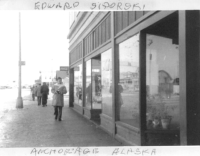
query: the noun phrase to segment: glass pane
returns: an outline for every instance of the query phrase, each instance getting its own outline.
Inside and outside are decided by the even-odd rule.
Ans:
[[[116,111],[119,120],[135,127],[139,127],[139,34],[138,34],[119,44],[119,72],[120,70],[119,79],[120,81],[118,85],[118,102],[116,107]]]
[[[92,109],[101,109],[102,98],[101,91],[101,57],[99,56],[92,59]]]
[[[74,68],[74,103],[79,105],[82,106],[82,65],[78,65],[78,66]]]
[[[147,35],[146,44],[147,42],[146,57],[146,81],[147,87],[146,85],[147,101],[147,112],[146,116],[147,122],[147,129],[158,129],[162,130],[167,129],[179,129],[179,52],[178,45],[174,44],[173,43],[172,39],[162,37],[153,35]]]
[[[112,93],[110,91],[111,82],[112,78],[112,53],[110,48],[109,50],[101,54],[101,70],[102,74],[101,75],[102,93],[102,110],[103,114],[105,114],[111,117],[112,117]]]
[[[90,60],[86,62],[86,81],[85,96],[86,94],[85,103],[85,107],[89,108],[90,109],[91,109],[92,99],[92,91],[91,76],[91,60]]]

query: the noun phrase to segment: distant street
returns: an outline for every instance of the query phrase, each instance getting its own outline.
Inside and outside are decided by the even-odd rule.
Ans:
[[[10,89],[0,89],[0,95],[1,99],[0,104],[0,118],[3,111],[7,111],[13,109],[17,108],[16,107],[16,102],[18,95],[18,90],[17,88],[14,88]],[[22,95],[23,101],[32,101],[32,98],[30,94],[30,89],[22,89]],[[49,92],[48,100],[51,100],[52,98],[52,94],[50,90]],[[64,98],[67,99],[68,99],[68,94],[64,95]],[[37,98],[34,99],[37,100]],[[50,89],[51,91],[51,88],[49,88]]]
[[[0,114],[3,111],[9,110],[15,108],[16,106],[16,102],[18,95],[18,90],[17,88],[13,88],[11,89],[0,89],[1,100],[0,103]],[[23,100],[30,100],[31,96],[30,95],[30,89],[22,89],[22,94]]]

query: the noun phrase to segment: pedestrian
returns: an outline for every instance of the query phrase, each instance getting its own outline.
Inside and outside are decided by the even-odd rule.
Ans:
[[[49,92],[49,88],[46,84],[45,81],[41,87],[42,101],[42,105],[43,107],[47,106],[47,101]]]
[[[38,84],[36,92],[38,104],[38,106],[41,105],[41,96],[42,98],[41,89],[41,84]]]
[[[34,84],[31,88],[31,96],[33,101],[35,101],[35,88]]]
[[[34,85],[34,94],[36,98],[37,96],[37,85]]]
[[[63,85],[62,80],[59,76],[57,79],[57,83],[52,86],[51,92],[53,93],[53,97],[52,104],[54,106],[54,110],[55,120],[59,119],[57,120],[62,121],[62,108],[64,105],[64,94],[68,93],[67,92],[67,90],[65,86]]]

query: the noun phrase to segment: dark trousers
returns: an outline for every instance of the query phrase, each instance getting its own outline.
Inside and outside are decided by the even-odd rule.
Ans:
[[[42,104],[43,106],[47,105],[47,99],[48,95],[46,94],[42,94]]]
[[[37,96],[38,104],[39,106],[41,103],[41,96]]]
[[[56,106],[54,107],[55,111],[54,115],[55,113],[55,119],[57,119],[61,120],[62,116],[62,106]]]

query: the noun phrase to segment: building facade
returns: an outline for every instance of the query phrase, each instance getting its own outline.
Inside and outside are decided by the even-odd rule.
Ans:
[[[102,129],[120,141],[127,145],[137,145],[141,146],[156,145],[200,145],[200,97],[199,84],[200,76],[199,72],[200,58],[200,11],[135,11],[109,12],[78,12],[72,23],[68,37],[70,42],[69,55],[70,69],[69,84],[69,106],[86,118],[98,123]]]

